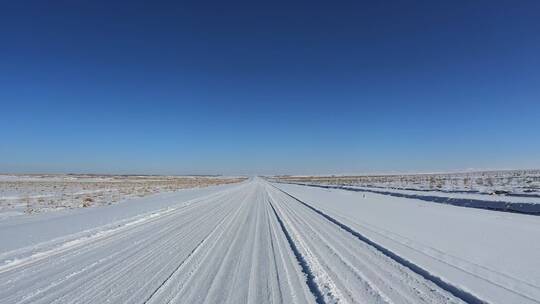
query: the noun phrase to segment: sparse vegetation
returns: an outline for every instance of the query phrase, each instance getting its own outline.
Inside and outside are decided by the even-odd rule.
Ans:
[[[540,195],[540,170],[514,170],[510,171],[488,171],[459,173],[425,174],[386,175],[342,176],[280,176],[276,177],[277,180],[287,182],[305,183],[383,188],[411,190],[459,191],[493,194],[536,194]]]
[[[182,189],[240,182],[245,178],[209,176],[122,176],[72,175],[0,175],[0,212],[17,211],[29,214],[57,209],[100,206],[107,205],[132,197],[142,197],[161,192],[168,192]]]

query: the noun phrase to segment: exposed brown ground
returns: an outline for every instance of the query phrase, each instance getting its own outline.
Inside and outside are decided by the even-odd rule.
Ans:
[[[141,197],[160,192],[165,192],[188,188],[203,187],[222,184],[236,183],[246,179],[237,177],[191,176],[117,176],[107,175],[103,176],[95,175],[0,175],[0,212],[13,212],[36,213],[56,209],[88,207],[111,204],[130,197]]]

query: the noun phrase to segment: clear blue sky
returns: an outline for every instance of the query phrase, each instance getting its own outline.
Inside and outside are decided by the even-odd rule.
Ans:
[[[0,172],[187,173],[349,173],[403,171],[436,171],[472,168],[539,168],[540,160],[540,1],[175,1],[142,3],[138,1],[4,1],[0,8]]]

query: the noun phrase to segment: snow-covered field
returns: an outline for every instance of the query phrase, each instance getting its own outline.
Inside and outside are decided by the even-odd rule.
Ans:
[[[157,193],[174,191],[182,189],[237,182],[242,179],[237,178],[190,176],[133,176],[111,175],[35,175],[0,175],[0,219],[4,217],[83,207],[93,207],[107,205],[133,197],[141,197]]]
[[[458,206],[536,215],[540,215],[540,170],[515,170],[513,171],[494,171],[442,174],[389,175],[367,176],[281,176],[272,178],[275,182],[289,183],[327,188],[342,189],[353,191],[361,191],[398,197],[424,200],[430,202],[447,204]]]
[[[531,196],[540,197],[540,170],[507,170],[503,171],[486,171],[455,173],[444,173],[422,174],[386,175],[342,176],[283,176],[279,179],[290,182],[297,182],[317,184],[351,186],[405,190],[428,191],[433,191],[461,193],[498,194],[522,196]]]
[[[84,208],[6,218],[0,222],[0,303],[540,303],[540,243],[535,241],[540,235],[540,217],[536,216],[458,207],[380,194],[272,183],[256,177],[241,183],[185,190],[134,199],[102,208]]]

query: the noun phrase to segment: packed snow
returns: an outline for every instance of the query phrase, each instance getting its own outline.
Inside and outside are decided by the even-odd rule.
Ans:
[[[540,217],[435,204],[419,200],[371,193],[272,183],[260,178],[253,178],[240,183],[184,190],[132,199],[118,204],[96,208],[84,208],[0,219],[0,302],[5,303],[535,303],[540,303],[539,245],[532,241],[540,236]]]

